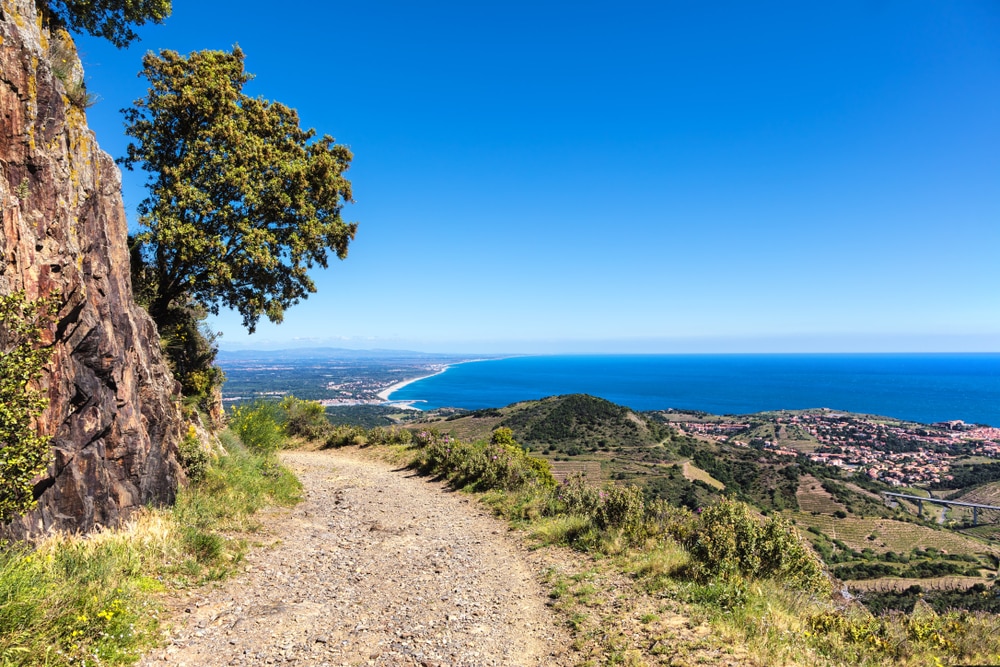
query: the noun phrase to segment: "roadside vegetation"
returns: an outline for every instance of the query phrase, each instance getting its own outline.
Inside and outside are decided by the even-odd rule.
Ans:
[[[919,588],[880,597],[878,614],[839,592],[840,586],[804,535],[778,512],[766,516],[742,500],[723,498],[693,511],[644,492],[638,486],[596,482],[577,474],[557,483],[548,462],[516,443],[511,428],[497,426],[489,438],[469,442],[435,431],[322,425],[317,418],[314,425],[322,433],[313,446],[358,446],[448,482],[457,489],[473,494],[524,533],[535,547],[568,547],[579,553],[588,567],[576,572],[550,572],[551,600],[574,632],[582,664],[667,664],[678,656],[695,655],[707,642],[739,661],[760,664],[813,664],[906,665],[995,663],[1000,659],[1000,618],[991,612],[996,591],[983,585],[976,591],[985,601],[973,611],[956,611],[943,600],[928,604]],[[604,584],[624,575],[629,591],[602,589]],[[670,613],[688,619],[683,632],[665,622]],[[629,621],[621,609],[638,609]],[[700,633],[690,630],[702,624],[710,629]],[[900,613],[901,603],[910,603],[909,611]],[[916,562],[927,554],[910,554]]]
[[[0,665],[130,665],[158,641],[162,597],[169,592],[224,578],[237,568],[260,525],[253,515],[268,505],[290,506],[299,500],[300,485],[293,475],[278,463],[275,452],[284,435],[278,414],[268,406],[246,410],[232,419],[231,429],[220,434],[226,454],[198,456],[197,481],[180,490],[174,507],[144,510],[119,529],[102,531],[86,536],[57,535],[32,544],[9,545],[0,552]]]

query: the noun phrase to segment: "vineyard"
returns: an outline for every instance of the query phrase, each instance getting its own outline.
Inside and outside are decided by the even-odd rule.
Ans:
[[[807,474],[800,477],[796,498],[800,511],[808,513],[813,513],[833,515],[837,510],[844,511],[846,507],[837,501],[830,493],[823,488],[822,482],[812,475]]]
[[[976,554],[987,553],[1000,554],[1000,548],[985,544],[975,539],[947,530],[938,530],[912,523],[890,519],[870,519],[850,517],[842,519],[827,515],[814,515],[800,512],[785,514],[800,527],[817,529],[832,540],[840,540],[853,549],[860,551],[867,548],[880,553],[888,552],[907,553],[913,550],[930,548],[953,554]]]
[[[858,580],[847,582],[850,590],[857,593],[866,592],[902,592],[913,586],[918,586],[927,591],[942,591],[965,590],[983,582],[982,578],[973,577],[951,576],[943,577],[918,579],[912,578],[884,578],[868,580]]]
[[[602,481],[601,465],[599,461],[587,461],[576,460],[572,461],[551,461],[552,473],[556,480],[561,482],[570,477],[577,474],[581,474],[590,482],[594,484],[598,484]]]

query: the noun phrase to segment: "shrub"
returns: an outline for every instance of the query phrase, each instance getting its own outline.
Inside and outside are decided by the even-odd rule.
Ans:
[[[590,517],[595,513],[600,500],[598,489],[586,483],[585,477],[579,472],[566,478],[559,486],[556,491],[556,497],[560,505],[559,510],[568,514]]]
[[[317,401],[302,400],[292,396],[287,396],[280,403],[281,408],[284,412],[284,429],[286,434],[290,436],[300,436],[312,440],[325,439],[331,431],[332,427],[325,414],[325,408]]]
[[[367,432],[366,439],[368,444],[377,446],[381,445],[385,446],[390,445],[409,445],[413,439],[413,435],[409,430],[376,426]]]
[[[819,559],[804,545],[791,525],[781,517],[773,516],[764,521],[757,518],[749,506],[741,502],[725,500],[703,512],[698,525],[686,544],[692,556],[692,573],[701,581],[718,578],[724,581],[736,581],[740,579],[771,578],[783,581],[796,588],[814,592],[829,592],[830,584],[822,569]]]
[[[179,445],[179,460],[190,481],[197,481],[203,479],[210,463],[210,456],[199,439],[194,425],[192,424]]]
[[[325,447],[364,446],[367,444],[367,437],[363,428],[352,426],[337,426],[331,428],[325,440]]]
[[[275,452],[280,447],[284,440],[284,433],[281,424],[283,414],[281,409],[277,403],[258,400],[249,405],[239,406],[233,409],[230,416],[230,426],[246,447],[255,453],[269,454]]]
[[[23,291],[0,297],[0,523],[5,521],[34,507],[33,481],[46,469],[49,460],[48,437],[37,432],[36,421],[48,404],[42,392],[33,386],[51,355],[51,348],[41,346],[41,334],[57,311],[56,297],[28,302]]]
[[[426,472],[444,475],[457,486],[468,486],[481,491],[498,489],[512,491],[531,485],[550,489],[556,485],[547,461],[533,458],[509,436],[509,429],[499,429],[500,435],[494,435],[490,443],[465,443],[447,436],[441,436],[424,431],[419,432],[415,438],[418,444],[425,443],[416,464]]]
[[[604,489],[599,492],[599,502],[594,519],[595,526],[603,530],[618,529],[629,535],[638,535],[643,529],[645,522],[645,508],[642,490],[636,486],[607,485]]]
[[[616,530],[621,531],[627,536],[638,536],[644,533],[647,521],[647,513],[641,488],[632,485],[624,486],[609,484],[600,489],[588,484],[580,473],[567,478],[556,490],[557,511],[587,517],[596,529],[603,531]]]

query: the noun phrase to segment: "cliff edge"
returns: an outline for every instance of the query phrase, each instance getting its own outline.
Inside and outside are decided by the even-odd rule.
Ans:
[[[130,281],[126,221],[121,194],[121,175],[110,156],[100,150],[86,123],[82,70],[71,39],[64,30],[46,25],[32,0],[0,0],[0,252],[0,293],[24,289],[30,299],[58,293],[61,308],[45,343],[53,345],[53,356],[41,385],[51,401],[38,426],[51,437],[53,458],[46,475],[35,483],[38,508],[4,528],[7,534],[17,536],[56,529],[81,530],[117,524],[137,507],[171,502],[184,475],[177,461],[177,445],[182,435],[182,420],[177,400],[178,388],[161,356],[156,328],[146,313],[134,303]]]

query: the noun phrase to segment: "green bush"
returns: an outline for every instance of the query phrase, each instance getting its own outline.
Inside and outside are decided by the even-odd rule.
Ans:
[[[187,432],[179,445],[179,460],[187,475],[189,480],[193,482],[201,480],[207,472],[211,459],[198,437],[194,425],[190,425]]]
[[[507,438],[510,429],[501,429],[499,437],[495,434],[490,443],[465,443],[447,436],[438,436],[425,431],[416,435],[417,443],[426,442],[420,454],[418,464],[426,472],[443,475],[458,487],[470,487],[479,491],[500,490],[514,491],[529,485],[550,489],[556,486],[548,462],[533,458],[511,438]]]
[[[557,511],[587,517],[596,529],[603,531],[621,531],[627,535],[637,537],[645,533],[647,518],[647,513],[642,490],[638,487],[609,484],[599,488],[587,483],[583,475],[577,474],[566,479],[556,490]]]
[[[282,425],[283,412],[277,403],[258,400],[248,405],[238,406],[233,409],[230,415],[230,427],[246,447],[255,453],[268,454],[276,452],[284,442],[285,437]]]
[[[697,526],[685,544],[692,556],[691,573],[702,582],[717,578],[723,581],[737,581],[741,579],[773,578],[803,590],[821,593],[830,593],[830,583],[823,571],[821,562],[803,543],[792,526],[781,517],[773,516],[763,520],[755,516],[749,505],[736,501],[725,500],[703,512]]]
[[[403,445],[408,445],[412,442],[413,436],[410,430],[377,426],[368,431],[366,437],[367,443],[374,446]]]
[[[325,440],[325,446],[334,448],[346,446],[364,446],[368,444],[367,436],[364,428],[353,426],[338,426],[332,427]]]
[[[618,529],[629,535],[639,535],[643,530],[645,523],[645,507],[642,489],[634,485],[624,486],[611,484],[604,487],[599,493],[599,502],[594,519],[595,524],[600,530]]]
[[[325,408],[317,401],[302,400],[292,396],[287,396],[280,402],[281,409],[285,412],[284,419],[284,425],[285,433],[290,436],[298,436],[313,440],[325,439],[332,430],[332,426],[326,417]]]

